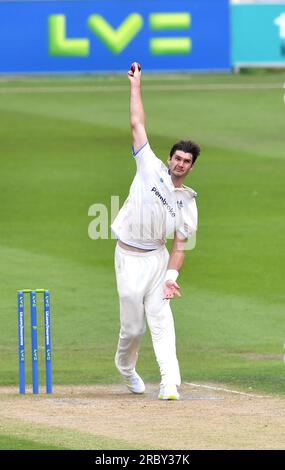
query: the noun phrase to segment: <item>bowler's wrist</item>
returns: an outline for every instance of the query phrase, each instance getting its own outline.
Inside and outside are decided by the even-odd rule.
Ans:
[[[178,277],[179,273],[177,270],[173,269],[168,269],[165,276],[165,282],[170,281],[170,280],[175,282]]]
[[[140,91],[141,89],[141,84],[140,80],[136,80],[138,81],[132,81],[130,85],[131,86],[131,90]]]

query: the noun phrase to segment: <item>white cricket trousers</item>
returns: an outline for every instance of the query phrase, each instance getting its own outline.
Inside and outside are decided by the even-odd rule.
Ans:
[[[169,255],[165,245],[153,251],[137,252],[126,250],[117,244],[115,252],[115,267],[118,291],[120,302],[120,321],[121,325],[118,346],[115,358],[116,366],[122,375],[129,376],[135,369],[142,337],[145,333],[147,321],[151,334],[154,350],[161,374],[161,384],[175,384],[179,386],[181,382],[179,367],[176,355],[175,332],[173,318],[169,300],[163,300],[163,287],[168,263]]]

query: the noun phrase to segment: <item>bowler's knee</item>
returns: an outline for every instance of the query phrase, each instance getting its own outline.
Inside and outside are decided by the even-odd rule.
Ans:
[[[132,341],[140,340],[142,336],[144,336],[146,330],[146,326],[144,325],[136,325],[129,323],[125,323],[123,327],[121,328],[120,333],[120,338],[125,340]]]

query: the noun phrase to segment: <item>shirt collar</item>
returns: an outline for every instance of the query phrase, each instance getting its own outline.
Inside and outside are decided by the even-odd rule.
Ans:
[[[171,190],[174,191],[181,191],[185,192],[192,198],[196,198],[198,193],[191,188],[186,186],[187,185],[182,185],[182,187],[180,188],[176,188],[173,184],[171,176],[169,173],[169,171],[167,169],[168,179],[169,185]]]
[[[183,184],[182,188],[175,188],[174,186],[174,190],[177,191],[183,191],[189,193],[191,196],[192,197],[196,198],[197,196],[197,192],[195,191],[191,188],[184,185]]]

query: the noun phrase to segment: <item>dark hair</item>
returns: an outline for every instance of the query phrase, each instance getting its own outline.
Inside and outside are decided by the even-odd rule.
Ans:
[[[173,146],[170,151],[170,158],[172,158],[172,157],[177,150],[180,150],[186,153],[190,153],[193,157],[192,163],[193,165],[199,155],[201,150],[199,145],[190,140],[180,140],[180,141],[173,145]]]

